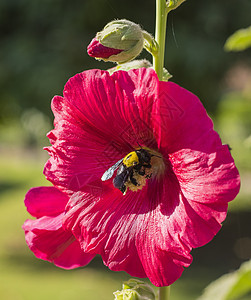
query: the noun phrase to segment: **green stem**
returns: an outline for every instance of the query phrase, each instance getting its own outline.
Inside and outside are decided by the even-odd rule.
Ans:
[[[170,290],[171,286],[166,286],[168,287],[160,287],[159,290],[159,296],[158,300],[170,300]]]
[[[157,54],[153,56],[153,66],[159,78],[159,80],[162,80],[163,76],[164,59],[165,49],[166,26],[167,20],[167,16],[168,12],[167,7],[166,0],[156,0],[156,20],[155,35],[155,39],[157,42],[159,46],[158,52]]]

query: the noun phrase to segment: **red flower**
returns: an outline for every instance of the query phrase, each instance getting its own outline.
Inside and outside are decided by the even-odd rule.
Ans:
[[[38,220],[28,220],[24,225],[28,245],[37,257],[51,261],[62,267],[69,268],[87,264],[94,255],[100,254],[105,264],[113,271],[123,270],[134,276],[147,277],[157,286],[169,285],[180,277],[184,267],[188,267],[192,261],[191,250],[209,242],[219,230],[227,212],[228,202],[234,199],[239,190],[239,175],[227,146],[222,144],[218,135],[213,129],[213,124],[198,98],[186,90],[171,82],[160,82],[152,69],[138,69],[127,72],[119,71],[110,76],[107,71],[89,70],[70,78],[64,89],[64,97],[56,96],[51,103],[55,118],[55,128],[48,135],[52,146],[47,148],[51,157],[46,164],[44,172],[47,179],[53,183],[54,187],[32,189],[26,196],[26,205],[29,211]],[[140,190],[133,192],[129,187],[125,196],[114,187],[111,180],[101,182],[101,177],[107,169],[134,149],[139,148],[138,144],[159,153],[162,164],[152,163],[157,173],[153,178],[146,180],[146,185]]]

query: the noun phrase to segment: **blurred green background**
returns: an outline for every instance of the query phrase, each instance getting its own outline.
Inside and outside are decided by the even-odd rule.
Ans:
[[[115,273],[105,268],[98,257],[87,267],[71,271],[62,270],[46,262],[36,259],[26,246],[21,226],[24,220],[29,217],[23,204],[23,199],[26,192],[31,186],[48,185],[41,172],[48,155],[41,148],[49,144],[45,135],[52,127],[52,114],[50,110],[50,100],[56,94],[62,94],[63,87],[68,78],[81,71],[92,68],[107,69],[113,65],[99,62],[89,57],[86,52],[86,47],[97,31],[110,21],[117,18],[126,18],[140,24],[146,30],[154,34],[155,12],[155,1],[131,0],[124,1],[106,0],[1,0],[0,7],[0,153],[0,297],[7,300],[56,299],[95,299],[104,300],[113,299],[112,292],[120,289],[122,280],[126,280],[130,277],[123,272]],[[226,53],[223,48],[226,39],[236,30],[250,25],[251,0],[206,0],[200,1],[188,0],[176,11],[171,13],[168,20],[166,59],[165,65],[173,76],[172,80],[198,95],[207,109],[221,135],[223,141],[231,146],[233,155],[240,170],[242,181],[241,192],[235,201],[230,204],[230,211],[221,231],[210,244],[193,251],[194,261],[191,267],[185,270],[182,278],[175,283],[172,289],[172,299],[195,300],[209,282],[227,272],[234,270],[244,261],[251,258],[251,55],[250,49],[242,52]],[[150,59],[147,53],[143,52],[141,56]],[[250,295],[241,299],[251,299]]]

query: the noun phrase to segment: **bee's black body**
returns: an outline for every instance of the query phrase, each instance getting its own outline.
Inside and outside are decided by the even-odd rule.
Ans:
[[[137,175],[143,176],[147,179],[151,178],[151,173],[145,175],[146,171],[145,170],[146,168],[151,169],[151,157],[156,155],[151,154],[147,149],[141,148],[131,152],[117,162],[104,173],[101,178],[102,181],[105,181],[111,178],[117,169],[117,173],[113,181],[114,187],[119,189],[123,194],[125,193],[127,188],[126,183],[130,183],[136,186],[140,186],[140,183],[138,183],[139,176]]]
[[[130,180],[133,174],[133,167],[131,167],[127,168],[123,163],[118,170],[117,173],[116,177],[113,179],[113,183],[114,187],[119,189],[123,194],[126,190],[125,182],[127,182],[130,176]],[[135,180],[136,185],[137,185],[137,181]]]
[[[125,158],[119,167],[117,173],[116,177],[114,178],[113,183],[114,187],[117,188],[123,193],[127,190],[126,189],[125,183],[129,180],[133,185],[138,186],[138,182],[137,181],[134,177],[134,172],[138,173],[139,175],[144,176],[145,174],[145,168],[151,168],[151,154],[145,149],[141,149],[133,151],[136,153],[138,160],[137,162],[130,166],[126,166]]]

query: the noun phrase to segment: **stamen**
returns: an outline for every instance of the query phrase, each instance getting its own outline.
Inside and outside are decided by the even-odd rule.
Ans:
[[[164,174],[165,170],[165,163],[163,157],[160,153],[155,150],[150,149],[148,148],[144,148],[149,151],[149,153],[152,155],[151,160],[152,169],[151,167],[152,173],[152,178],[160,179]]]

